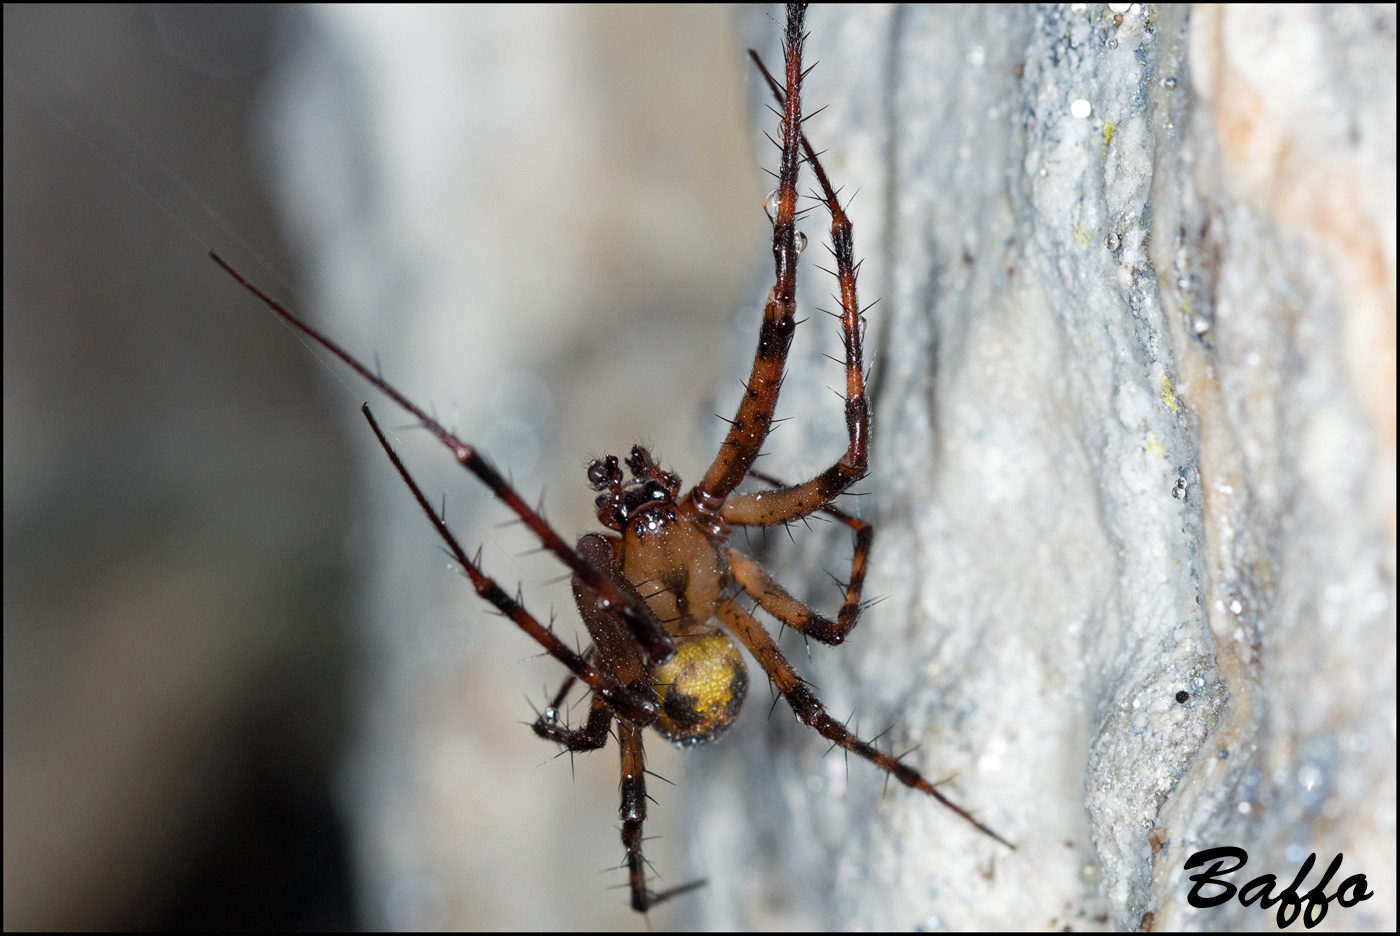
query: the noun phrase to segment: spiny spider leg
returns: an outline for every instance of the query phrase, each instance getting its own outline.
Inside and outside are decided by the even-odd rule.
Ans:
[[[862,757],[906,785],[930,795],[986,835],[1014,850],[1015,846],[942,794],[917,771],[852,734],[843,724],[831,718],[821,703],[784,657],[771,637],[758,621],[731,599],[720,603],[717,612],[719,617],[762,667],[801,721],[834,743]]]
[[[540,540],[543,545],[596,591],[605,604],[617,610],[642,646],[650,663],[661,663],[675,654],[674,641],[640,596],[627,593],[570,547],[556,531],[514,491],[504,478],[471,446],[463,442],[402,393],[340,346],[298,318],[245,278],[212,250],[209,256],[236,281],[282,319],[348,365],[362,377],[408,412],[439,441],[452,451],[457,461],[486,484],[496,496],[505,503]]]
[[[732,497],[722,506],[721,517],[734,524],[769,525],[797,519],[815,511],[846,490],[867,473],[870,415],[865,393],[862,342],[862,320],[856,292],[857,266],[854,261],[852,226],[835,193],[816,153],[804,134],[799,133],[799,142],[816,177],[831,218],[832,251],[836,261],[836,274],[840,285],[841,325],[845,350],[846,377],[845,416],[849,440],[848,449],[834,465],[806,483],[777,490]],[[784,93],[755,52],[749,52],[787,115],[792,111],[792,96]],[[795,87],[789,73],[788,88]]]
[[[797,262],[795,219],[797,212],[797,183],[800,166],[802,49],[805,10],[801,4],[789,4],[784,49],[788,95],[784,115],[777,207],[773,212],[773,249],[775,264],[775,284],[768,296],[752,371],[733,422],[718,455],[688,497],[700,512],[712,515],[721,511],[726,499],[745,478],[769,433],[795,326]]]
[[[518,602],[512,598],[467,555],[442,518],[431,505],[382,432],[368,405],[364,403],[362,410],[376,438],[412,494],[471,581],[477,593],[534,639],[552,656],[564,665],[621,716],[645,725],[656,718],[657,705],[653,697],[622,684],[613,676],[596,668],[569,647],[551,630],[543,626]]]
[[[543,711],[537,711],[537,719],[530,726],[537,736],[560,744],[564,750],[571,753],[601,749],[606,743],[611,723],[611,713],[602,697],[592,693],[589,714],[583,726],[578,729],[571,729],[565,724],[561,724],[560,714],[569,693],[579,678],[571,672],[566,674],[557,692],[547,703]],[[595,645],[591,645],[583,652],[583,658],[591,664],[595,662],[597,650]]]
[[[623,822],[622,839],[625,848],[633,910],[644,913],[669,899],[705,886],[706,880],[693,881],[659,893],[650,892],[646,886],[645,863],[641,850],[643,826],[647,816],[647,797],[645,783],[645,760],[641,729],[625,722],[618,721],[618,735],[621,752],[621,799],[620,816]]]
[[[549,718],[549,712],[554,710],[553,706],[532,725],[532,729],[540,737],[560,744],[566,752],[581,752],[597,750],[605,747],[612,721],[612,712],[607,701],[601,695],[593,694],[588,717],[584,725],[578,729],[570,729]]]
[[[838,519],[854,531],[854,548],[849,581],[845,584],[843,602],[836,621],[831,621],[791,595],[756,561],[731,548],[728,552],[731,571],[741,588],[772,616],[809,637],[831,645],[839,645],[856,625],[862,610],[861,595],[868,567],[868,557],[873,544],[874,528],[871,524],[826,504],[819,510]],[[778,479],[759,472],[751,472],[751,476],[781,488],[784,484]]]
[[[569,693],[577,681],[577,677],[569,672],[564,678],[559,689],[547,704],[545,710],[540,714],[542,719],[558,720],[558,713],[562,707]],[[584,659],[591,663],[595,660],[596,646],[590,645],[583,654]]]

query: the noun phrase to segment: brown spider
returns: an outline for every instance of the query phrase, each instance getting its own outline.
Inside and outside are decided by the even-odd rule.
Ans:
[[[367,403],[361,409],[389,459],[479,594],[571,671],[532,728],[570,753],[604,748],[615,720],[621,753],[622,832],[633,909],[640,912],[704,884],[701,880],[660,892],[648,890],[641,844],[647,803],[642,732],[648,726],[681,748],[717,739],[739,713],[750,678],[733,637],[748,650],[803,723],[909,786],[925,792],[997,842],[1015,847],[944,795],[917,771],[856,736],[829,715],[762,625],[737,601],[740,591],[781,623],[825,644],[840,644],[858,622],[873,526],[830,505],[866,473],[870,430],[862,352],[862,310],[857,302],[852,227],[811,144],[800,130],[804,4],[789,4],[784,41],[785,85],[779,85],[754,52],[750,53],[781,108],[779,185],[769,202],[776,281],[768,296],[752,371],[726,439],[699,482],[682,496],[680,476],[660,468],[645,448],[635,445],[625,462],[630,481],[615,455],[592,461],[587,470],[599,521],[612,532],[587,534],[571,547],[482,456],[364,364],[271,299],[215,254],[213,260],[284,320],[332,353],[409,413],[508,506],[572,574],[572,593],[593,645],[578,654],[481,570],[478,559],[468,555],[385,438]],[[798,237],[797,180],[803,161],[810,166],[829,214],[845,346],[847,450],[835,464],[804,484],[786,485],[751,468],[769,433],[795,326]],[[788,593],[760,565],[726,543],[736,527],[784,524],[821,511],[853,529],[855,545],[850,578],[836,621],[824,617]],[[577,681],[593,694],[587,719],[578,729],[560,723],[558,712]],[[748,476],[774,486],[757,493],[734,493]]]

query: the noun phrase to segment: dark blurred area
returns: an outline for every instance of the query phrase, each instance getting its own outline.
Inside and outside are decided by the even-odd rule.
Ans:
[[[4,12],[4,924],[7,929],[343,928],[353,924],[347,840],[333,797],[337,753],[346,732],[348,640],[337,616],[348,560],[323,544],[344,542],[351,463],[304,349],[249,303],[202,254],[224,222],[282,271],[290,268],[262,183],[261,142],[248,137],[261,80],[297,27],[295,14],[268,7],[6,6]]]

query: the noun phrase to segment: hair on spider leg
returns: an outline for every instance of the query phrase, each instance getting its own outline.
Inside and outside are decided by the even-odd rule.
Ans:
[[[777,704],[783,697],[782,693],[777,690],[776,684],[770,679],[770,691],[773,696],[772,702],[767,714],[767,718],[771,720]]]
[[[857,711],[854,707],[846,719],[840,723],[845,727],[851,727],[853,722],[856,718]],[[834,741],[827,749],[827,753],[839,746]],[[871,740],[870,744],[874,744],[878,737]],[[856,722],[855,728],[858,729],[858,722]]]
[[[921,749],[923,745],[921,744],[916,744],[914,745],[895,757],[896,762],[903,762],[905,758]]]
[[[898,724],[892,721],[887,727],[872,738],[868,743],[875,745],[880,740],[893,731]]]

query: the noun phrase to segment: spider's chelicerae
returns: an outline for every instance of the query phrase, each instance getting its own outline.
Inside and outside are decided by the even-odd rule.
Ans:
[[[738,645],[749,652],[804,724],[907,785],[937,800],[989,837],[1011,844],[949,799],[916,770],[862,740],[831,716],[740,598],[746,596],[771,617],[813,639],[836,646],[858,622],[873,530],[870,524],[833,507],[832,502],[867,474],[870,427],[862,349],[863,313],[857,299],[852,227],[813,148],[802,132],[801,89],[804,4],[788,5],[782,84],[751,54],[781,108],[779,185],[768,201],[776,279],[766,301],[753,368],[725,441],[697,484],[683,494],[680,476],[661,468],[641,445],[621,460],[611,454],[589,464],[586,477],[595,491],[597,518],[609,532],[589,533],[571,547],[471,445],[461,440],[358,359],[287,311],[215,255],[213,259],[278,315],[336,356],[414,417],[497,496],[572,573],[572,592],[592,645],[578,653],[488,576],[460,544],[387,441],[366,403],[362,411],[388,457],[477,592],[570,671],[532,730],[570,752],[598,750],[615,734],[621,750],[622,833],[633,909],[642,912],[703,882],[654,893],[647,885],[642,845],[647,804],[642,731],[649,727],[682,748],[721,737],[748,695],[749,675]],[[817,197],[829,212],[845,352],[847,449],[831,467],[802,484],[785,485],[752,469],[772,424],[796,319],[798,177],[804,162],[817,180]],[[854,530],[854,555],[843,602],[835,620],[824,617],[788,593],[755,561],[727,544],[735,528],[789,523],[818,512],[834,517]],[[587,718],[579,728],[563,724],[558,712],[578,681],[592,694]],[[772,487],[756,493],[735,492],[751,476]]]

